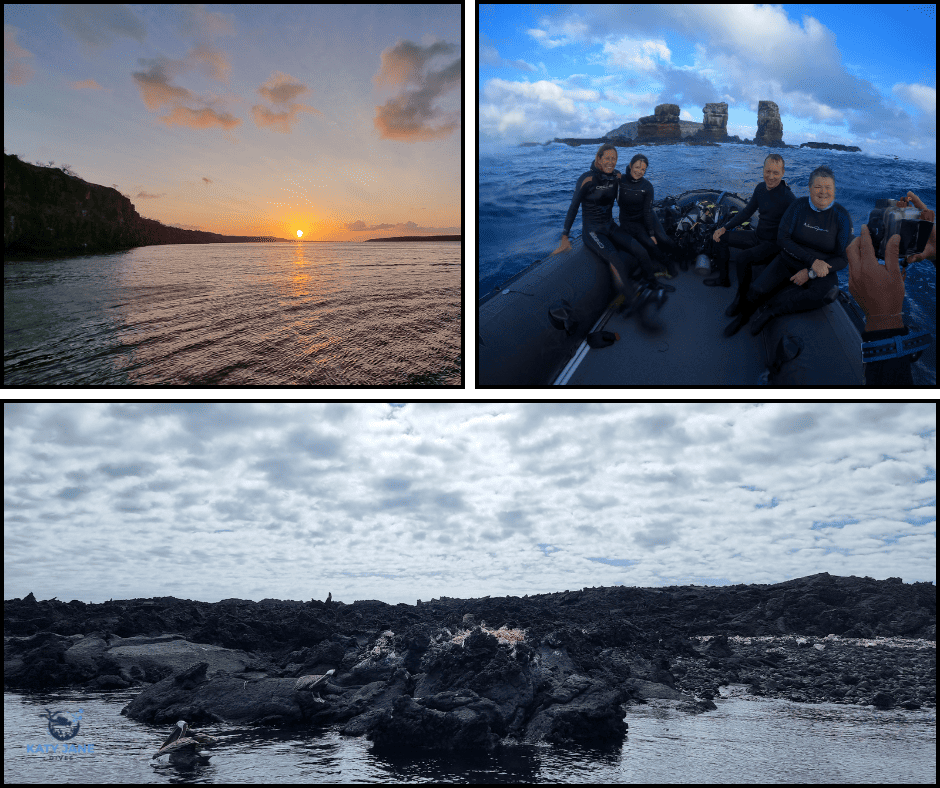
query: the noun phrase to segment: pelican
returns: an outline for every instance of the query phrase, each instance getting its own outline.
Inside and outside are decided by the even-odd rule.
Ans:
[[[312,696],[315,701],[319,703],[325,703],[325,701],[320,695],[323,686],[329,677],[335,673],[335,669],[330,669],[325,674],[301,676],[295,682],[294,688],[297,692],[303,690],[313,692]]]
[[[197,751],[197,745],[211,745],[217,743],[217,739],[211,736],[191,731],[186,721],[180,720],[165,740],[156,754],[152,756],[152,760],[165,755],[170,755],[170,762],[176,765],[193,765],[200,760],[205,762],[209,757]]]

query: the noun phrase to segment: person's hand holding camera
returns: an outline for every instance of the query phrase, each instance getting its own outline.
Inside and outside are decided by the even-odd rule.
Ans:
[[[892,235],[886,246],[884,267],[878,263],[867,226],[863,224],[859,235],[845,248],[849,266],[849,291],[866,314],[866,331],[871,331],[904,327],[902,309],[905,292],[904,283],[906,272],[900,270],[898,254],[900,235]]]

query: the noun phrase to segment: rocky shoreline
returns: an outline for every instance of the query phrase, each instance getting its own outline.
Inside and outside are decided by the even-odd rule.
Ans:
[[[640,141],[622,137],[580,138],[558,138],[542,143],[528,142],[520,143],[518,147],[536,147],[545,146],[555,143],[565,144],[575,148],[584,145],[600,145],[608,142],[618,147],[639,147],[683,144],[691,146],[699,146],[718,147],[717,143],[709,140],[693,136],[685,136],[681,139],[661,140],[648,140]],[[857,146],[850,146],[821,142],[811,142],[798,145],[789,145],[781,142],[767,143],[761,143],[748,139],[742,140],[736,136],[722,138],[720,142],[728,144],[756,145],[764,147],[787,148],[793,149],[800,148],[808,148],[831,150],[837,150],[845,152],[862,152]]]
[[[177,722],[336,726],[346,735],[366,735],[378,745],[456,749],[489,749],[504,741],[611,744],[622,742],[631,705],[663,698],[694,714],[713,709],[720,685],[743,684],[751,694],[808,702],[839,702],[903,709],[935,706],[935,585],[822,574],[772,585],[643,589],[618,586],[522,597],[432,600],[411,605],[364,601],[354,603],[227,600],[213,604],[166,598],[88,604],[24,598],[4,602],[6,688],[41,691],[62,686],[101,689],[143,688],[123,712],[134,719],[162,726]]]
[[[4,154],[4,256],[5,262],[118,252],[141,246],[172,244],[275,242],[285,240],[266,236],[231,236],[167,226],[154,220],[141,217],[129,199],[113,188],[87,182],[79,178],[66,167],[39,166],[22,161],[14,155]]]
[[[718,696],[718,686],[744,684],[748,695],[779,698],[802,703],[828,702],[875,706],[882,709],[901,708],[910,710],[936,706],[936,642],[922,639],[890,638],[842,638],[831,634],[823,638],[794,636],[782,637],[699,636],[697,649],[704,659],[681,656],[673,662],[672,671],[683,691],[710,699]]]

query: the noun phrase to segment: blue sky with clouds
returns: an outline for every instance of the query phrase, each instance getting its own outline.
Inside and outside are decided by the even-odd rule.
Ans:
[[[603,585],[770,583],[822,572],[935,581],[935,406],[929,403],[674,404],[335,404],[6,404],[4,411],[4,596],[88,601],[169,595],[212,602],[225,598],[370,599],[413,604],[417,598],[520,595]]]
[[[658,103],[678,103],[684,120],[701,122],[705,102],[729,103],[728,134],[754,138],[758,100],[774,100],[780,107],[786,143],[823,141],[860,146],[864,151],[936,162],[936,5],[678,5],[674,4],[586,5],[480,5],[480,144],[544,141],[557,137],[598,137],[624,123],[652,113]]]

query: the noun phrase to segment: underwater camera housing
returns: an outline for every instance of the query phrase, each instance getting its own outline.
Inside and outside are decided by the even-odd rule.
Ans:
[[[867,225],[877,257],[883,260],[888,239],[896,234],[900,235],[899,253],[900,265],[905,266],[907,256],[923,252],[932,230],[933,222],[919,220],[921,211],[913,207],[902,208],[898,206],[898,201],[890,199],[879,199],[876,203],[876,207],[871,211]]]

